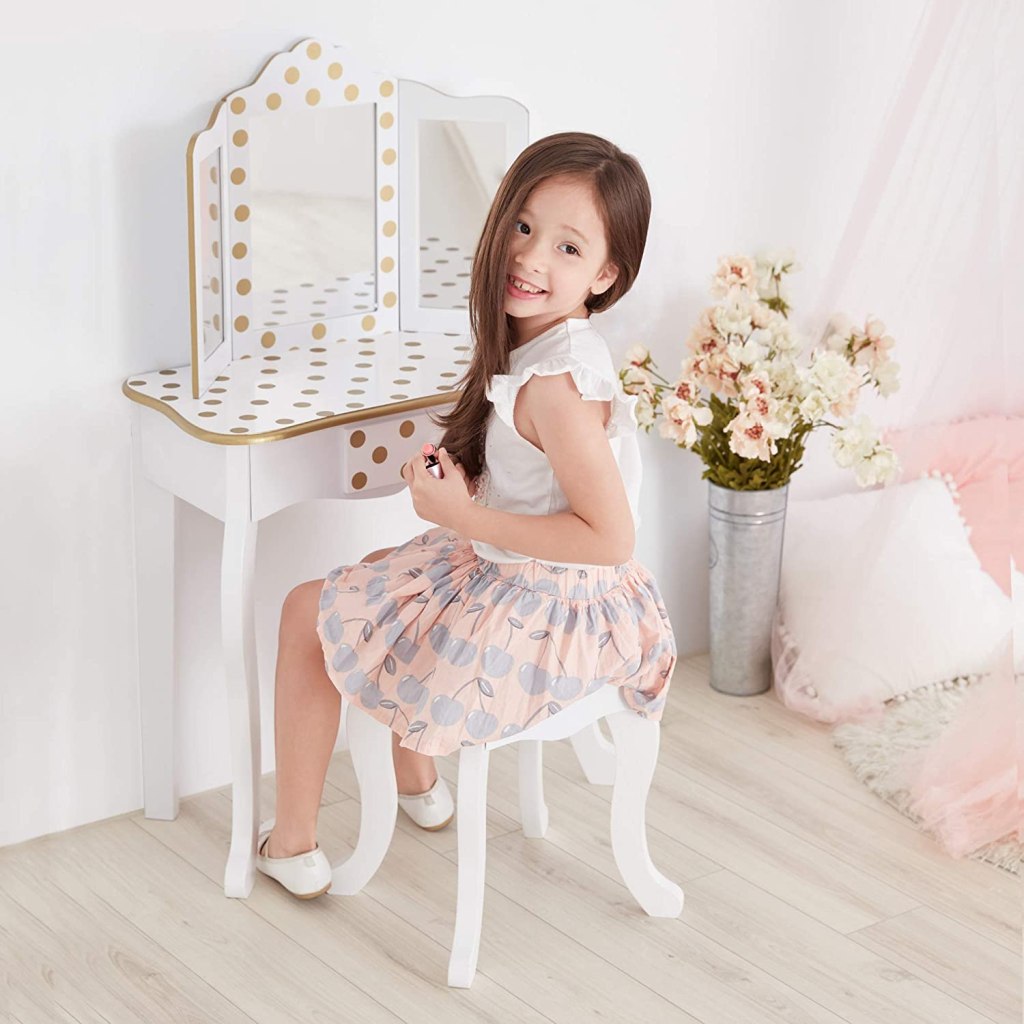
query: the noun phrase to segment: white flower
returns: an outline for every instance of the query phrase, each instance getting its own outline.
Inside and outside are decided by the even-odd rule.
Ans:
[[[626,394],[635,394],[653,388],[653,382],[651,377],[642,367],[631,364],[619,373]]]
[[[785,318],[762,302],[756,302],[751,305],[751,319],[752,323],[755,328],[767,328],[771,326],[776,319],[785,321]]]
[[[859,349],[856,362],[866,363],[872,372],[890,360],[889,351],[895,346],[895,339],[891,336],[884,333],[885,329],[881,321],[874,319],[869,319],[866,324],[864,335],[857,338]]]
[[[769,330],[755,328],[747,339],[738,348],[740,362],[749,367],[768,358],[771,346],[772,335]]]
[[[771,360],[770,371],[773,394],[781,401],[792,403],[797,403],[802,395],[801,389],[802,381],[799,368],[794,359],[784,356]]]
[[[798,416],[798,410],[794,401],[789,398],[776,401],[775,412],[776,421],[780,424],[780,430],[778,436],[783,437],[789,437],[793,428],[796,424]]]
[[[792,248],[777,249],[756,254],[756,267],[759,274],[763,274],[773,277],[780,277],[785,273],[800,269],[795,260],[795,255]]]
[[[772,336],[772,349],[781,354],[792,355],[801,347],[801,343],[789,321],[783,315],[773,312],[773,316],[768,326]]]
[[[655,414],[653,405],[646,394],[642,394],[638,399],[634,410],[639,427],[644,428],[649,428],[655,422]]]
[[[849,468],[872,454],[878,442],[878,437],[866,416],[862,415],[856,421],[833,433],[829,444],[835,463],[842,468]]]
[[[898,373],[900,365],[890,359],[874,368],[874,377],[877,384],[879,394],[886,397],[899,389]]]
[[[884,323],[876,318],[869,317],[866,321],[865,330],[864,332],[867,338],[873,342],[879,341],[885,334],[885,327]]]
[[[625,355],[626,361],[634,366],[645,366],[650,358],[650,353],[648,349],[641,344],[635,344],[628,349]]]
[[[740,298],[714,307],[712,314],[712,322],[718,334],[723,338],[727,338],[731,335],[737,335],[744,339],[749,335],[752,329],[752,314],[751,305]]]
[[[825,395],[817,388],[806,393],[797,403],[799,414],[807,422],[812,423],[824,417],[828,410],[828,401]]]
[[[847,390],[834,399],[829,406],[829,412],[838,417],[846,417],[852,415],[856,407],[859,395],[860,377],[855,375],[849,379]]]
[[[798,268],[792,249],[783,249],[759,254],[756,258],[756,292],[762,298],[781,298],[788,303],[788,298],[783,282],[784,275]]]
[[[896,478],[899,472],[900,464],[895,452],[892,448],[878,443],[872,451],[854,467],[855,477],[860,486],[869,486],[881,483],[886,483]]]
[[[842,416],[850,415],[855,407],[861,380],[860,372],[852,367],[843,355],[837,352],[817,348],[812,355],[812,363],[808,376],[810,384],[818,387],[825,397],[828,408],[836,415]]]
[[[852,320],[846,313],[836,313],[829,319],[822,336],[837,335],[845,341],[856,332]]]
[[[843,356],[838,353],[817,348],[812,354],[812,360],[809,372],[809,377],[830,398],[842,390],[850,369],[849,364]]]

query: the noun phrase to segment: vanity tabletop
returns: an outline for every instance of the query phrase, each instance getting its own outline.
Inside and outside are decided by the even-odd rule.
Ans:
[[[259,356],[244,356],[230,363],[201,398],[191,398],[191,371],[188,365],[129,376],[121,386],[127,398],[159,410],[189,434],[216,444],[249,444],[281,439],[338,424],[383,417],[454,402],[460,393],[456,383],[468,368],[472,351],[470,335],[458,333],[393,332],[370,336],[340,337]]]

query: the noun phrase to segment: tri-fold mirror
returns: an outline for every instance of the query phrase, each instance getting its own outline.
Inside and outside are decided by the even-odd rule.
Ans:
[[[527,110],[505,96],[456,97],[364,67],[346,51],[309,38],[269,60],[252,83],[226,96],[216,107],[206,128],[192,137],[187,154],[192,345],[192,395],[197,399],[232,360],[321,341],[331,332],[364,334],[427,331],[469,334],[468,297],[472,257],[491,202],[506,169],[527,143]]]

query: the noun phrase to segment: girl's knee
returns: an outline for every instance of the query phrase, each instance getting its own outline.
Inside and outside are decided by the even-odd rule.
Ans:
[[[281,633],[297,630],[304,631],[315,628],[319,612],[319,599],[325,583],[324,578],[299,584],[288,593],[283,604],[281,616]]]
[[[315,579],[297,585],[287,594],[283,604],[281,616],[281,633],[305,632],[316,623],[320,609],[319,604],[321,594],[326,583],[326,579]],[[372,552],[363,558],[363,562],[374,562],[385,558],[394,551],[396,547],[389,547]]]

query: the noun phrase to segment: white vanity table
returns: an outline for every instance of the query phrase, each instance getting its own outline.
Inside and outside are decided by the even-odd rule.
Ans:
[[[437,442],[441,432],[428,417],[452,403],[471,356],[467,297],[472,253],[492,197],[508,165],[527,143],[527,113],[519,103],[503,97],[454,97],[365,68],[343,50],[309,38],[270,59],[253,82],[218,102],[206,128],[192,137],[187,154],[192,345],[190,364],[131,375],[121,388],[132,404],[133,481],[145,816],[172,820],[178,813],[174,751],[174,503],[183,500],[225,523],[221,570],[221,615],[231,737],[233,822],[224,888],[227,896],[247,896],[253,884],[261,760],[259,702],[253,615],[253,572],[257,523],[287,506],[314,498],[368,499],[404,489],[400,467],[426,440]]]

